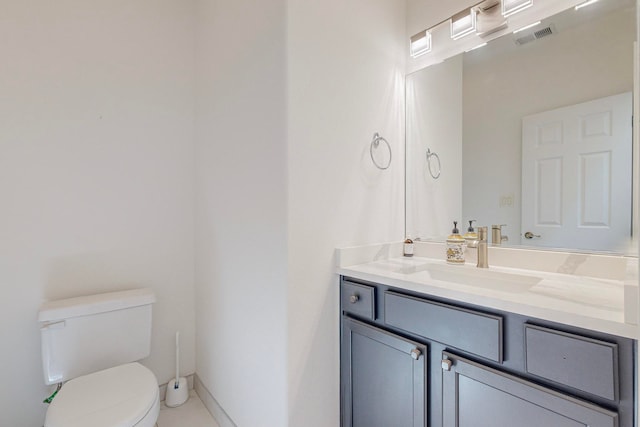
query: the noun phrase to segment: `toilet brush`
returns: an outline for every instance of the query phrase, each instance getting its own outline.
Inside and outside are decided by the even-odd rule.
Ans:
[[[189,397],[189,393],[187,381],[185,377],[180,377],[179,372],[179,332],[176,332],[176,371],[175,378],[168,383],[167,386],[165,405],[169,407],[176,407],[185,403]]]

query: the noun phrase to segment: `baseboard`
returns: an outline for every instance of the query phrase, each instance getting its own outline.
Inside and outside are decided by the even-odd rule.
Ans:
[[[194,388],[203,403],[214,419],[219,425],[221,427],[237,427],[236,425],[207,389],[197,375],[196,373],[194,376]]]
[[[166,391],[168,383],[164,383],[166,384],[159,385],[160,399],[162,401],[164,401],[166,396]],[[194,374],[190,374],[192,375],[186,375],[186,377],[188,384],[188,389],[190,390],[194,388]],[[173,383],[174,379],[169,382]]]

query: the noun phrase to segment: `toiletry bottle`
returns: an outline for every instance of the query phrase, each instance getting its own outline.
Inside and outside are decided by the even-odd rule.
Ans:
[[[456,221],[454,221],[454,227],[451,235],[447,238],[446,245],[447,254],[446,259],[448,263],[457,264],[462,264],[465,262],[464,255],[464,247],[465,239],[460,235],[458,230]]]
[[[477,220],[469,220],[469,226],[466,233],[463,236],[465,243],[465,260],[470,263],[477,263],[477,251],[476,251],[478,240],[478,235],[473,227],[472,223]]]
[[[403,253],[405,257],[412,257],[414,253],[414,242],[409,238],[407,238],[404,242],[403,249]]]

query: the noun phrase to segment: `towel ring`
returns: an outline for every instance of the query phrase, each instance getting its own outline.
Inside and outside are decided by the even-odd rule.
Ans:
[[[439,157],[435,152],[431,152],[430,148],[427,149],[426,156],[427,164],[429,171],[430,175],[435,179],[438,179],[440,175],[441,171],[441,163]],[[434,156],[437,161],[437,172],[433,172],[431,159]]]
[[[370,147],[370,154],[372,161],[377,168],[381,170],[385,170],[389,168],[391,163],[392,155],[392,151],[390,145],[386,139],[382,137],[376,132],[373,137]],[[373,154],[373,150],[380,145],[380,141],[385,143],[389,152],[389,157],[388,162],[386,166],[382,166],[377,163]]]

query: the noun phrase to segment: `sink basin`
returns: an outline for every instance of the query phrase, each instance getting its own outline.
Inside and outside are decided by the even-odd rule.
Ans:
[[[459,284],[470,286],[475,286],[511,292],[525,292],[543,280],[539,277],[476,268],[471,266],[459,266],[439,264],[426,264],[414,269],[416,273],[428,274],[432,279],[447,282],[453,282]]]

